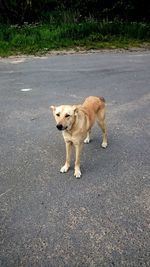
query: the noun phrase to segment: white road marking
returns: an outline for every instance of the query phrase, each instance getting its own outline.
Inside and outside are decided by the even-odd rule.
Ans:
[[[31,91],[33,89],[31,88],[24,88],[19,91],[26,92]]]

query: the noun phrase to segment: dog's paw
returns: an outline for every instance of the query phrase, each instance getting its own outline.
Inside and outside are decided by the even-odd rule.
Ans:
[[[80,169],[76,169],[78,170],[75,170],[74,175],[76,178],[80,178],[81,177],[81,173]]]
[[[60,170],[61,173],[66,173],[68,170],[69,168],[70,167],[65,164]]]
[[[106,148],[107,147],[107,143],[105,142],[104,141],[101,145],[102,148]]]
[[[90,138],[86,138],[84,141],[85,145],[86,144],[90,143]]]

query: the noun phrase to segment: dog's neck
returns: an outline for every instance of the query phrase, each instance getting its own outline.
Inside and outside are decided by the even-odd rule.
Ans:
[[[68,134],[72,135],[72,133],[74,130],[77,124],[78,118],[77,119],[78,116],[79,115],[75,116],[75,119],[70,129],[65,129],[65,132],[70,133]]]
[[[71,135],[77,131],[82,131],[83,129],[83,120],[81,125],[81,121],[80,118],[82,112],[82,117],[84,113],[84,122],[86,119],[86,122],[88,118],[87,117],[87,113],[85,109],[84,108],[80,108],[76,116],[75,115],[75,119],[70,129],[66,129],[65,132]],[[88,125],[88,123],[85,124]]]

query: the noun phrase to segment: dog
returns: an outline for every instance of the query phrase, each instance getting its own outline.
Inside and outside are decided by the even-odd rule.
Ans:
[[[90,143],[90,132],[93,125],[96,120],[98,124],[102,130],[102,142],[101,146],[106,149],[107,145],[107,132],[105,118],[105,99],[102,97],[90,96],[80,105],[73,105],[49,106],[52,111],[56,122],[56,126],[58,130],[62,131],[63,136],[66,146],[66,160],[64,166],[60,170],[61,173],[65,173],[69,170],[70,166],[71,152],[72,144],[75,148],[75,160],[74,175],[77,179],[81,177],[80,162],[80,156],[82,149],[84,143]]]

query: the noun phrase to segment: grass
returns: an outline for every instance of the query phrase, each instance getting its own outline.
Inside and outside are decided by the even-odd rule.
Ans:
[[[79,48],[84,49],[119,48],[139,47],[145,43],[149,45],[150,43],[150,24],[138,23],[124,23],[116,21],[112,22],[97,22],[92,20],[88,20],[80,23],[63,23],[59,25],[54,23],[46,24],[28,25],[20,27],[18,26],[12,26],[0,25],[0,56],[4,57],[12,55],[25,54],[43,54],[49,51],[54,50],[70,49],[71,48],[75,49]]]

